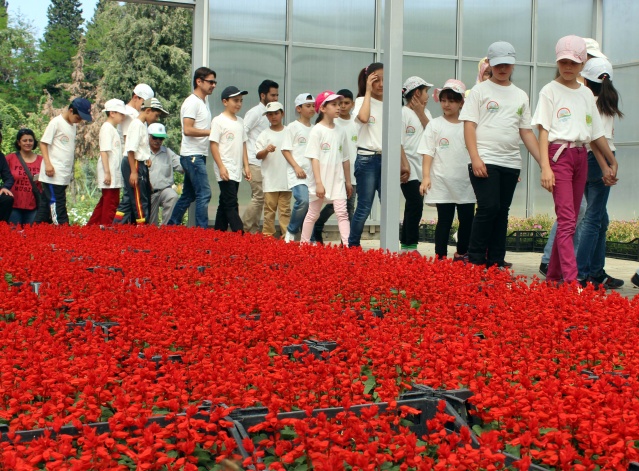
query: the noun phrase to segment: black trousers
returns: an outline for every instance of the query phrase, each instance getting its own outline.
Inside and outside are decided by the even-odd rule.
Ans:
[[[229,179],[229,181],[218,181],[220,191],[219,204],[217,209],[214,229],[223,231],[227,231],[229,225],[232,232],[241,232],[243,229],[243,223],[239,214],[238,191],[240,183]]]
[[[420,180],[412,180],[405,183],[401,184],[401,189],[405,199],[405,205],[404,216],[400,238],[400,241],[403,246],[408,246],[417,245],[419,240],[419,227],[423,212],[423,197],[420,193],[419,189],[421,184]]]
[[[132,222],[131,219],[137,224],[144,224],[149,220],[151,201],[151,187],[148,168],[144,162],[135,160],[135,163],[138,175],[138,183],[134,188],[130,185],[129,180],[131,173],[131,169],[128,161],[128,157],[124,157],[121,164],[121,169],[124,182],[124,195],[116,211],[116,215],[114,219],[114,224],[119,224]]]
[[[504,260],[509,211],[521,170],[488,164],[487,166],[488,178],[479,178],[474,176],[471,165],[469,165],[469,175],[477,200],[477,209],[473,221],[468,251],[469,260],[471,263],[503,266]]]
[[[69,223],[68,213],[66,207],[66,185],[58,185],[47,183],[42,183],[43,195],[34,220],[35,223],[51,223],[56,225]]]
[[[0,194],[0,222],[8,222],[12,210],[14,199],[13,197],[5,194]]]
[[[467,253],[474,216],[475,207],[474,203],[463,204],[447,203],[436,203],[438,218],[435,233],[435,252],[437,256],[446,257],[450,232],[453,223],[456,207],[458,216],[459,224],[457,243],[456,250],[459,255],[463,255]]]

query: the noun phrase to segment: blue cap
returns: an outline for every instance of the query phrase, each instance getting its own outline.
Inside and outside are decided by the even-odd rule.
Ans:
[[[84,98],[75,98],[71,103],[71,107],[75,109],[82,119],[88,122],[92,122],[91,109],[91,102]]]

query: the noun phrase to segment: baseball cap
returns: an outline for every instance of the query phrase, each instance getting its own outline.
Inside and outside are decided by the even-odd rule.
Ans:
[[[339,95],[330,90],[326,90],[318,95],[315,101],[315,112],[319,112],[320,107],[325,103],[335,100],[339,98],[343,98],[342,95]]]
[[[581,72],[581,76],[593,82],[597,83],[601,83],[604,81],[600,77],[606,73],[611,81],[613,78],[613,69],[611,64],[608,60],[604,58],[594,57],[586,62],[582,71]]]
[[[421,86],[432,87],[433,84],[427,82],[420,77],[416,76],[411,76],[403,83],[402,93],[404,97],[413,90],[418,88]]]
[[[608,59],[601,51],[599,43],[595,40],[591,38],[583,38],[586,44],[587,54],[597,58]]]
[[[283,111],[284,109],[283,105],[279,102],[271,102],[266,105],[265,113],[264,111],[263,115],[264,115],[269,112],[275,112],[279,110]]]
[[[164,125],[160,123],[154,123],[148,126],[148,134],[154,137],[159,138],[166,138],[167,136],[166,129]]]
[[[587,52],[585,40],[578,36],[571,35],[562,37],[557,43],[555,48],[556,54],[556,60],[568,59],[577,63],[585,63],[587,60]]]
[[[161,111],[164,116],[168,116],[169,114],[163,107],[160,101],[156,98],[150,98],[145,100],[142,106],[143,110],[148,108]]]
[[[137,96],[144,99],[144,100],[152,98],[154,98],[155,95],[153,90],[149,85],[142,83],[140,84],[139,84],[134,88],[133,93]]]
[[[466,91],[466,87],[464,83],[459,80],[454,79],[450,79],[445,82],[444,87],[435,89],[433,96],[435,102],[439,102],[439,97],[442,91],[446,89],[449,89],[459,94],[464,98]]]
[[[294,103],[296,107],[305,104],[310,103],[314,103],[315,101],[313,97],[310,93],[303,93],[298,95],[295,99]]]
[[[248,94],[248,91],[242,91],[237,88],[238,87],[232,86],[227,86],[223,91],[221,95],[221,99],[228,99],[234,97]]]
[[[130,115],[131,113],[126,107],[124,101],[117,99],[109,99],[104,105],[104,111],[107,112],[113,111],[121,113],[126,115]]]
[[[515,50],[513,46],[509,43],[504,41],[499,41],[493,43],[489,46],[487,54],[487,58],[491,67],[502,64],[508,64],[510,65],[515,64]]]
[[[84,120],[88,122],[92,122],[91,109],[91,102],[84,98],[75,98],[71,103],[71,107],[76,110],[78,115]]]

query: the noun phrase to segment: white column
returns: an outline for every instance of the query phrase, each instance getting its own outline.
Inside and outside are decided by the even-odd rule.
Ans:
[[[404,0],[385,0],[384,52],[383,132],[382,167],[382,183],[380,247],[396,253],[399,249],[399,228],[400,186],[400,154],[402,121],[400,99],[403,82],[403,26]]]

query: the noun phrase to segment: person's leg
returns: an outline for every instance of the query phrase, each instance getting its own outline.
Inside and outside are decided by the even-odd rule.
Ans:
[[[292,194],[295,199],[290,219],[287,229],[288,233],[293,235],[300,231],[309,206],[309,200],[308,187],[304,184],[293,186],[292,190]]]
[[[423,211],[423,197],[420,192],[420,180],[412,180],[400,185],[405,198],[405,207],[401,241],[402,248],[413,249],[417,249],[417,245],[419,241],[419,227]]]
[[[325,225],[328,220],[334,213],[334,208],[332,203],[324,205],[315,224],[311,238],[311,242],[317,242],[323,245],[323,233]]]
[[[209,223],[208,218],[208,206],[210,202],[212,194],[208,178],[206,166],[206,157],[199,157],[191,158],[192,164],[191,182],[195,196],[195,218],[196,226],[204,229],[208,228]]]
[[[10,213],[10,215],[7,221],[10,224],[16,225],[20,225],[23,224],[23,210],[15,208],[13,208]],[[0,222],[4,222],[5,221],[0,221]]]
[[[508,227],[508,219],[509,211],[518,181],[520,170],[503,167],[496,167],[500,173],[499,198],[499,209],[494,220],[493,229],[493,234],[489,241],[487,257],[487,263],[491,265],[495,264],[499,266],[503,266],[506,251],[505,247]]]
[[[323,199],[317,199],[309,203],[309,208],[302,227],[301,243],[309,243],[312,232],[316,221],[319,216],[320,211],[323,203]]]
[[[2,194],[0,197],[0,222],[8,222],[11,214],[14,200],[13,196]]]
[[[437,215],[437,222],[435,230],[435,253],[437,257],[446,257],[447,253],[448,243],[455,212],[455,203],[436,203]]]
[[[153,192],[151,195],[151,205],[150,214],[148,224],[159,225],[159,211],[161,199],[161,192]]]
[[[214,229],[221,231],[227,231],[229,225],[229,221],[227,215],[233,208],[233,189],[230,181],[226,181],[220,180],[218,184],[220,191],[219,200],[215,218]]]
[[[587,202],[584,194],[581,201],[577,218],[577,225],[574,238],[574,247],[575,253],[577,253],[580,239],[580,227],[586,212],[587,206]]]
[[[356,195],[357,185],[352,185],[353,190],[350,198],[348,198],[347,203],[347,209],[349,217],[349,221],[352,221],[353,215],[355,210],[356,200]]]
[[[112,222],[114,224],[123,224],[131,222],[130,218],[133,210],[132,205],[131,193],[131,188],[129,181],[131,171],[127,157],[124,157],[121,164],[121,169],[124,185],[124,189],[123,196],[116,210],[115,216]]]
[[[350,230],[350,224],[348,219],[347,200],[334,200],[333,204],[337,218],[341,241],[344,247],[348,247],[348,241]]]
[[[53,200],[51,201],[52,219],[54,224],[59,225],[65,224],[69,224],[69,220],[66,205],[66,185],[49,185],[52,187],[52,191],[55,198],[55,205]]]
[[[349,238],[349,247],[360,246],[360,240],[366,221],[370,214],[375,194],[379,187],[381,178],[377,177],[378,170],[381,170],[380,157],[358,155],[355,164],[355,173],[357,180],[357,205],[351,222],[351,226]]]
[[[169,187],[170,188],[166,188],[160,192],[160,205],[158,205],[162,207],[162,225],[166,225],[171,217],[175,206],[179,198],[179,196],[173,188]]]
[[[239,208],[238,195],[239,187],[240,183],[236,181],[231,181],[229,196],[230,202],[226,215],[228,221],[232,232],[243,232],[243,222],[239,214]]]
[[[478,178],[472,173],[472,168],[469,164],[469,176],[477,201],[477,209],[473,220],[468,250],[469,261],[474,264],[482,265],[486,263],[486,254],[490,241],[493,236],[494,222],[500,210],[499,204],[500,200],[500,184],[501,174],[496,166],[491,165],[487,165],[488,177],[484,178]]]
[[[120,188],[112,188],[110,189],[103,189],[103,197],[102,218],[100,222],[103,226],[111,225],[115,216],[119,204],[120,198]]]
[[[87,226],[92,225],[100,225],[103,217],[103,208],[105,196],[105,189],[101,189],[101,197],[94,209],[87,223]]]
[[[138,176],[138,183],[130,189],[130,195],[133,207],[132,217],[136,224],[145,224],[147,220],[144,206],[143,185],[142,167],[145,166],[143,162],[135,161],[135,165]]]
[[[464,255],[467,253],[475,210],[475,203],[468,203],[466,204],[460,204],[456,205],[458,218],[459,222],[457,246],[456,246],[458,255]]]
[[[278,220],[281,234],[282,238],[284,238],[291,218],[291,191],[283,191],[278,193],[278,210],[279,216]]]
[[[52,194],[49,187],[49,184],[43,182],[42,187],[43,193],[37,210],[34,222],[37,223],[52,223],[51,219],[50,204]],[[0,195],[0,202],[1,202],[4,195]],[[11,204],[13,204],[13,198],[11,198]]]
[[[268,192],[263,194],[263,201],[264,213],[263,220],[264,218],[262,233],[267,236],[273,236],[275,233],[275,215],[277,208],[278,193]]]
[[[34,222],[37,211],[38,210],[25,210],[23,213],[22,220],[22,224],[25,225],[32,225]]]
[[[251,175],[251,179],[249,183],[251,188],[251,200],[244,212],[242,218],[244,225],[244,231],[250,233],[255,233],[259,232],[259,226],[260,218],[262,214],[264,205],[264,195],[262,187],[262,178],[261,167],[256,165],[251,164],[250,167]]]
[[[547,242],[544,248],[544,251],[542,256],[541,263],[542,264],[548,265],[551,255],[552,249],[556,235],[557,227],[557,222],[556,219],[549,233]]]
[[[169,225],[177,225],[182,224],[183,217],[192,202],[195,201],[195,192],[192,183],[191,174],[195,171],[192,167],[192,159],[181,155],[180,162],[184,172],[184,179],[182,193],[175,206],[172,215],[168,222]]]

